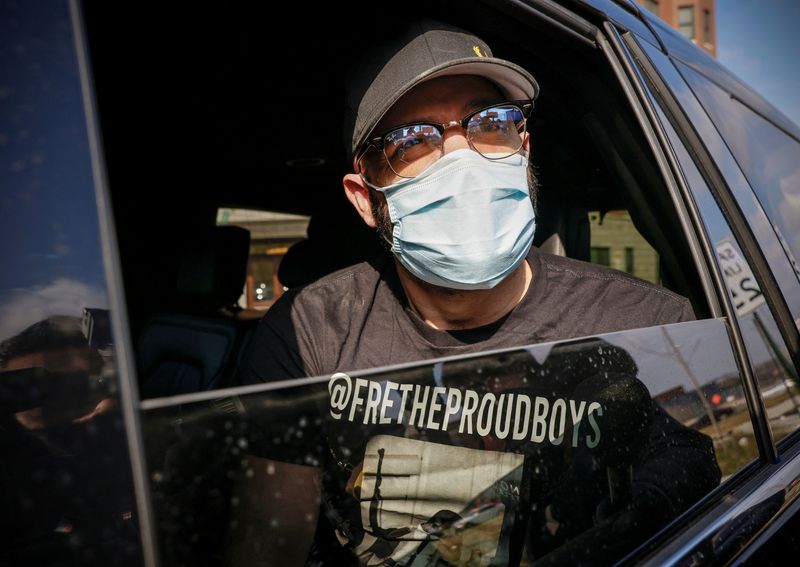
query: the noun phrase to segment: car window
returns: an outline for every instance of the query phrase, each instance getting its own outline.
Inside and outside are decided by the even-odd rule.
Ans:
[[[659,51],[644,42],[641,47],[662,74],[694,126],[702,136],[703,142],[722,173],[754,235],[773,273],[793,317],[796,318],[800,312],[800,288],[795,271],[786,253],[786,249],[764,209],[751,188],[745,175],[729,149],[728,140],[722,137],[707,113],[706,109],[700,104],[688,84],[677,71],[674,65],[681,65],[680,61],[673,63]]]
[[[797,385],[797,373],[785,344],[756,279],[706,183],[680,138],[656,101],[652,98],[662,125],[667,133],[702,217],[734,307],[740,330],[753,366],[753,371],[759,386],[774,440],[778,442],[797,429],[800,424],[800,397]],[[651,60],[658,68],[698,127],[704,126],[692,94],[671,67],[671,63],[659,51],[645,47]],[[719,153],[723,151],[722,145],[713,138],[705,138]]]
[[[793,135],[783,130],[757,113],[688,66],[677,62],[681,72],[721,133],[751,186],[758,196],[760,203],[771,222],[781,244],[797,275],[800,275],[800,266],[796,260],[800,250],[800,208],[796,204],[800,199],[800,141]]]
[[[549,25],[549,19],[512,18],[481,2],[452,13],[427,6],[413,9],[428,17],[431,13],[489,37],[498,54],[530,69],[543,88],[529,124],[538,192],[535,243],[559,242],[546,257],[535,250],[537,277],[554,274],[549,320],[544,318],[546,301],[529,301],[512,334],[497,334],[506,317],[477,328],[437,334],[405,301],[393,303],[361,328],[343,323],[360,316],[363,306],[399,295],[386,243],[356,217],[361,234],[345,228],[341,174],[353,169],[341,153],[341,83],[361,50],[349,37],[331,33],[323,16],[307,23],[304,35],[290,36],[289,58],[276,60],[267,74],[259,70],[275,48],[263,33],[263,19],[243,12],[198,14],[199,25],[185,26],[185,13],[167,9],[156,22],[133,20],[109,25],[100,5],[88,10],[108,154],[116,156],[110,172],[129,308],[143,325],[132,326],[141,375],[153,386],[140,406],[160,548],[165,563],[379,559],[427,563],[438,558],[455,564],[517,563],[523,557],[573,563],[587,560],[587,551],[622,558],[712,492],[759,455],[725,321],[713,318],[692,247],[695,238],[678,208],[617,75],[595,43]],[[249,224],[232,210],[219,212],[225,202],[251,210],[292,211],[308,217],[308,239],[288,247],[277,271],[286,266],[293,249],[314,239],[311,228],[318,219],[326,229],[301,267],[307,272],[297,285],[281,281],[289,289],[255,326],[189,301],[185,313],[160,312],[175,259],[152,259],[178,242],[195,238],[214,224]],[[165,84],[156,100],[106,79],[125,67],[114,55],[145,29],[152,40],[132,59]],[[139,183],[142,169],[136,148],[147,144],[154,159],[170,163],[163,179]],[[618,268],[615,273],[580,264],[588,277],[570,282],[579,259]],[[590,292],[598,281],[622,283],[611,298]],[[372,10],[354,10],[365,28],[376,26]],[[357,275],[390,274],[370,290]],[[359,260],[359,267],[330,278],[324,275]],[[209,43],[205,28],[232,40]],[[223,250],[196,263],[213,268]],[[285,21],[296,19],[297,7],[282,6]],[[324,57],[307,36],[325,38]],[[620,418],[604,431],[601,414]],[[144,217],[162,230],[141,231]],[[208,278],[210,288],[235,270]],[[603,230],[620,220],[623,235]]]
[[[130,393],[120,348],[121,314],[114,284],[108,282],[105,263],[113,241],[107,227],[106,193],[96,173],[101,165],[92,154],[96,142],[86,85],[81,84],[80,60],[68,2],[40,5],[0,2],[0,259],[0,448],[3,464],[0,468],[0,529],[3,533],[0,560],[3,565],[62,564],[141,564],[143,556],[139,525],[142,518],[135,495],[129,440]]]
[[[315,526],[324,522],[355,543],[346,551],[364,562],[391,559],[399,563],[514,564],[520,557],[571,564],[591,560],[607,563],[631,551],[758,455],[725,322],[705,320],[382,369],[347,373],[184,398],[144,401],[143,425],[162,555],[166,563],[193,563],[201,556],[262,558],[268,564],[297,555],[296,545],[313,543],[317,552],[329,544]],[[315,466],[323,472],[316,480],[322,502],[321,520],[313,507],[301,510],[312,487],[293,484]]]
[[[798,388],[797,374],[785,344],[754,276],[698,172],[686,161],[689,156],[679,149],[678,154],[684,165],[684,171],[691,171],[687,176],[694,191],[715,247],[716,257],[729,290],[741,331],[753,365],[754,374],[758,382],[774,441],[778,442],[800,427],[800,392]]]
[[[250,233],[250,248],[245,288],[238,302],[241,308],[265,310],[283,294],[286,283],[279,280],[279,268],[281,261],[292,246],[306,239],[308,226],[310,217],[285,213],[231,208],[220,208],[217,212],[216,224],[219,226],[232,225],[247,229]]]

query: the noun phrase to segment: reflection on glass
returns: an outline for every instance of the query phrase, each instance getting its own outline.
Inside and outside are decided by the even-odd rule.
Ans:
[[[114,247],[103,246],[89,143],[92,135],[87,129],[75,36],[69,2],[33,3],[0,2],[0,189],[0,437],[0,540],[0,565],[138,565],[142,562],[125,429],[119,408],[103,254]]]
[[[403,367],[243,388],[219,399],[220,392],[144,402],[143,426],[162,553],[166,563],[192,563],[211,556],[231,565],[245,558],[275,565],[304,564],[305,559],[340,557],[342,564],[445,565],[517,564],[541,560],[572,564],[589,560],[607,564],[623,556],[693,504],[756,454],[744,398],[724,322],[705,320]]]
[[[60,561],[85,563],[104,556],[99,548],[114,541],[121,545],[118,558],[121,563],[135,561],[138,555],[138,536],[133,525],[133,507],[126,445],[118,443],[122,422],[117,403],[115,374],[107,310],[85,309],[83,317],[53,316],[38,322],[0,343],[0,446],[11,465],[5,466],[0,474],[0,488],[4,495],[0,516],[0,528],[7,539],[0,560],[18,564]]]
[[[797,391],[798,385],[797,373],[790,361],[788,351],[754,276],[705,182],[660,107],[655,104],[659,119],[671,141],[687,182],[692,191],[707,230],[714,245],[717,260],[733,304],[747,352],[753,363],[753,371],[763,398],[774,441],[778,442],[800,425],[800,398]],[[648,56],[662,69],[671,69],[671,87],[687,109],[697,103],[683,81],[660,52],[648,50]],[[746,453],[740,453],[732,459],[743,465],[749,460]],[[726,169],[725,173],[728,183],[738,182],[731,171]],[[707,129],[707,144],[719,137],[712,131]],[[740,438],[753,441],[752,427]],[[724,150],[719,139],[716,146],[717,158]],[[696,113],[696,126],[701,115]],[[767,252],[768,260],[775,257]]]
[[[800,316],[800,287],[795,269],[787,258],[788,246],[779,239],[780,233],[770,221],[737,162],[733,157],[727,143],[734,140],[721,137],[716,127],[674,65],[678,65],[687,78],[694,74],[696,81],[708,82],[703,77],[679,62],[674,63],[657,49],[644,42],[640,45],[664,78],[702,140],[723,176],[767,261],[794,317]],[[724,218],[718,211],[718,206],[693,162],[686,153],[679,138],[658,108],[662,124],[668,132],[690,188],[694,194],[713,243],[730,237],[730,231]],[[788,215],[793,210],[789,203]],[[711,112],[711,104],[706,108]],[[714,226],[721,223],[725,227]],[[717,89],[712,85],[707,88]]]
[[[756,374],[759,388],[766,409],[773,438],[776,443],[800,427],[800,393],[798,389],[798,376],[790,360],[788,352],[768,308],[764,305],[739,318],[743,335],[746,340],[748,351],[754,360],[754,370]]]
[[[718,260],[732,299],[743,337],[753,364],[753,368],[765,406],[774,440],[778,442],[800,425],[800,408],[797,387],[797,374],[789,358],[788,352],[767,306],[763,295],[749,266],[733,242],[724,239],[715,246]]]
[[[800,253],[800,142],[782,131],[688,67],[681,65],[681,71],[699,99],[703,102],[710,117],[723,136],[773,224],[776,231],[794,257]]]

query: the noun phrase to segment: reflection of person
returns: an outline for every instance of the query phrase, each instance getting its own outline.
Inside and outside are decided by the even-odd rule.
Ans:
[[[358,406],[354,418],[333,419],[328,428],[329,445],[338,469],[353,470],[344,490],[353,496],[334,500],[337,521],[360,541],[355,550],[365,562],[388,557],[406,565],[411,555],[429,560],[440,556],[457,557],[456,565],[471,557],[506,562],[522,547],[522,535],[512,536],[520,502],[530,502],[526,557],[561,564],[607,564],[633,548],[713,488],[720,478],[710,438],[679,424],[654,403],[638,375],[646,375],[647,369],[639,370],[628,352],[598,339],[580,339],[537,349],[532,357],[528,349],[438,363],[426,373],[398,369],[366,376],[384,391],[387,384],[403,383],[411,387],[402,423],[390,408],[383,425],[367,418],[368,411]],[[440,387],[437,413],[414,412],[419,391]],[[479,401],[492,397],[491,404],[474,403],[472,412],[459,402],[468,391]],[[333,481],[324,485],[332,495],[338,487]]]
[[[530,74],[515,64],[493,57],[488,46],[474,35],[437,22],[426,21],[410,24],[392,40],[371,47],[349,81],[346,135],[354,170],[343,178],[345,194],[365,223],[390,245],[392,255],[334,273],[304,288],[288,291],[263,318],[241,369],[241,381],[251,383],[353,370],[688,320],[694,316],[687,300],[664,289],[610,269],[542,253],[531,247],[535,228],[536,183],[529,166],[530,135],[525,126],[540,88]],[[348,545],[359,546],[358,535],[350,535]]]
[[[13,461],[15,465],[4,467],[0,475],[0,489],[4,495],[0,523],[0,529],[16,545],[4,551],[24,565],[26,553],[64,554],[81,553],[79,540],[90,544],[100,539],[99,534],[119,520],[122,510],[131,510],[124,488],[126,480],[117,466],[125,461],[125,447],[118,447],[110,442],[117,432],[111,419],[117,406],[101,379],[103,360],[97,349],[90,346],[82,331],[80,319],[73,317],[51,317],[38,322],[0,344],[0,453]],[[80,482],[92,482],[91,491],[81,486]]]
[[[75,376],[75,380],[59,380],[54,378],[50,383],[40,385],[49,390],[39,403],[15,413],[15,419],[23,427],[30,430],[38,430],[73,422],[85,422],[97,415],[110,411],[116,404],[108,397],[99,378],[103,362],[97,350],[89,345],[81,329],[80,320],[72,317],[52,317],[36,323],[15,336],[0,344],[0,371],[7,372],[28,369],[41,369],[55,376]]]

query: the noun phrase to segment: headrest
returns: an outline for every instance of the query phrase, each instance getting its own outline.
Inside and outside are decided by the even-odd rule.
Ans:
[[[281,260],[277,272],[278,280],[288,288],[298,287],[314,281],[337,270],[368,259],[381,252],[381,245],[374,230],[367,227],[355,214],[351,207],[344,211],[312,216],[307,229],[308,238],[293,244]]]
[[[539,209],[537,217],[537,227],[533,245],[542,251],[584,261],[590,261],[591,239],[587,208],[568,202],[560,202],[553,200],[540,199]]]
[[[326,257],[323,250],[318,250],[314,241],[307,239],[295,243],[289,248],[286,254],[282,257],[278,267],[277,275],[279,282],[288,288],[300,287],[315,280],[329,273],[327,267],[322,264],[321,259]]]
[[[191,304],[195,307],[214,309],[234,304],[242,293],[245,281],[249,254],[250,234],[248,230],[235,226],[216,226],[194,233],[186,245],[180,259],[176,289],[181,303]]]

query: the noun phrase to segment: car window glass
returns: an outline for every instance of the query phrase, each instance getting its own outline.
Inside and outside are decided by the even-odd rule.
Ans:
[[[796,371],[792,363],[786,346],[749,266],[702,178],[683,147],[676,143],[674,147],[696,198],[714,246],[716,257],[732,300],[741,331],[765,405],[774,441],[778,442],[800,426],[800,395]],[[668,124],[667,129],[674,137],[674,132]]]
[[[800,314],[800,288],[795,271],[786,255],[786,247],[782,245],[770,221],[725,142],[686,82],[678,72],[671,60],[658,50],[653,48],[646,43],[641,43],[642,48],[667,82],[693,125],[701,136],[708,151],[715,161],[743,213],[770,266],[792,314],[796,320]]]
[[[686,65],[677,62],[681,72],[706,109],[711,119],[719,130],[759,199],[796,273],[800,276],[800,268],[796,259],[800,252],[800,142],[777,127]]]
[[[301,540],[314,543],[317,555],[330,558],[329,553],[343,549],[340,542],[313,538],[315,525],[334,524],[345,539],[363,532],[347,530],[351,522],[375,528],[358,541],[373,552],[408,558],[420,549],[419,564],[438,553],[452,563],[479,563],[497,556],[499,564],[523,548],[531,559],[545,556],[565,541],[573,544],[565,554],[581,548],[596,549],[592,544],[607,541],[609,523],[616,513],[626,511],[622,502],[634,502],[629,480],[633,465],[623,460],[622,468],[608,473],[607,465],[621,457],[618,453],[598,458],[578,447],[575,454],[557,455],[558,467],[542,466],[528,475],[518,474],[520,453],[501,450],[510,432],[501,418],[495,440],[477,442],[475,437],[494,423],[473,421],[469,438],[450,443],[450,450],[425,468],[425,482],[431,481],[431,488],[414,502],[423,501],[433,491],[436,503],[448,498],[448,488],[463,485],[435,472],[442,460],[451,459],[444,470],[457,463],[459,480],[473,473],[481,484],[488,477],[481,471],[487,455],[461,450],[481,448],[480,453],[502,453],[497,470],[512,479],[506,485],[496,481],[498,472],[486,486],[498,486],[496,493],[455,494],[452,503],[433,511],[423,504],[419,512],[391,508],[403,495],[417,488],[397,486],[415,474],[414,463],[440,447],[415,443],[432,441],[415,429],[395,435],[394,450],[381,454],[382,446],[367,446],[374,438],[388,437],[346,427],[341,433],[329,429],[320,433],[319,428],[337,424],[326,406],[320,414],[316,402],[342,389],[328,381],[301,383],[310,387],[254,386],[230,392],[207,392],[177,399],[173,396],[189,391],[170,389],[172,379],[189,373],[204,374],[202,364],[218,353],[225,371],[246,366],[257,353],[275,350],[253,341],[252,327],[240,334],[238,321],[216,321],[213,328],[235,329],[232,350],[226,344],[213,349],[206,345],[218,336],[196,338],[186,330],[186,321],[194,326],[196,313],[189,313],[192,317],[169,318],[170,332],[163,335],[157,346],[171,354],[187,344],[201,364],[183,354],[164,367],[165,387],[157,390],[165,398],[144,400],[146,427],[145,443],[151,465],[150,478],[157,493],[155,507],[161,521],[161,547],[167,563],[197,563],[210,558],[234,564],[247,561],[269,560],[271,546],[279,545],[281,564],[291,563],[288,556],[298,554],[304,562],[307,547],[299,544]],[[125,131],[115,138],[109,126],[109,147],[117,158],[116,180],[117,226],[123,227],[129,251],[138,248],[146,252],[170,248],[170,238],[142,236],[140,226],[143,210],[127,208],[153,202],[143,197],[145,190],[181,204],[181,215],[175,215],[173,231],[193,238],[196,228],[208,224],[208,212],[216,210],[220,202],[232,202],[273,211],[308,211],[311,216],[328,212],[329,195],[340,194],[341,174],[337,156],[341,153],[338,81],[358,46],[339,35],[331,35],[323,25],[291,40],[291,58],[279,62],[269,75],[248,72],[263,65],[264,58],[274,47],[262,33],[261,18],[235,11],[197,17],[203,25],[185,26],[185,14],[179,10],[160,16],[144,54],[137,53],[137,63],[147,66],[149,75],[163,79],[163,87],[148,105],[147,97],[131,97],[129,90],[106,84],[106,104],[118,114],[109,114],[117,132]],[[670,290],[688,296],[699,282],[680,219],[651,153],[644,143],[640,125],[631,109],[621,105],[620,89],[613,71],[594,46],[567,45],[574,40],[552,42],[548,35],[509,32],[516,26],[528,33],[527,20],[513,21],[500,13],[493,13],[485,30],[501,41],[497,52],[531,69],[545,87],[537,104],[537,118],[532,118],[531,132],[536,132],[534,157],[541,169],[542,189],[542,220],[550,216],[553,231],[558,232],[574,258],[590,258],[590,245],[586,211],[629,207],[633,218],[660,251],[665,281],[671,273]],[[710,342],[699,345],[684,341],[683,327],[672,327],[641,335],[643,343],[618,347],[633,352],[651,352],[653,360],[642,362],[647,369],[672,368],[674,379],[647,372],[648,377],[636,378],[646,385],[646,393],[631,380],[621,380],[618,384],[655,402],[659,409],[639,396],[645,411],[625,414],[624,429],[638,432],[637,419],[652,420],[650,409],[671,417],[664,424],[678,424],[677,437],[690,442],[687,448],[670,435],[652,440],[655,446],[648,458],[657,458],[662,449],[676,448],[678,453],[684,449],[698,457],[697,467],[680,468],[701,476],[702,482],[691,483],[690,494],[681,492],[663,506],[656,507],[660,515],[646,518],[637,534],[620,538],[614,554],[629,550],[716,486],[717,481],[728,477],[756,456],[754,443],[743,434],[733,440],[725,432],[747,422],[735,376],[725,325],[718,321],[702,321],[688,326]],[[462,400],[467,399],[473,378],[486,409],[501,406],[500,395],[507,394],[502,403],[511,403],[501,376],[509,362],[501,357],[497,362],[491,357],[477,369],[424,364],[384,377],[385,388],[378,390],[364,383],[371,403],[387,394],[387,404],[401,394],[400,386],[433,379],[420,391],[415,423],[422,419],[426,396],[431,409],[443,392],[433,393],[449,376],[438,371],[450,370],[463,376]],[[290,344],[297,337],[291,333],[307,333],[314,342],[333,335],[331,342],[340,344],[351,338],[348,348],[382,356],[384,351],[366,349],[364,343],[382,339],[393,332],[391,316],[375,318],[382,327],[373,333],[334,328],[350,314],[341,308],[353,297],[366,302],[370,296],[350,288],[343,293],[330,294],[324,304],[339,308],[339,313],[325,314],[323,323],[300,321],[277,332],[277,340]],[[533,388],[527,398],[534,413],[537,396],[545,400],[540,402],[536,439],[541,435],[545,401],[555,417],[543,433],[547,439],[560,440],[562,416],[567,427],[568,412],[582,413],[587,421],[590,401],[558,396],[558,389],[543,392]],[[115,48],[141,33],[141,25],[120,26],[98,25],[96,29],[96,69],[106,69],[100,76],[110,76],[113,69],[125,68],[118,59],[105,55],[119,52]],[[163,124],[166,131],[149,148],[156,159],[168,160],[180,174],[179,184],[171,176],[158,183],[135,183],[141,170],[137,153],[131,150],[152,138],[153,126]],[[522,348],[524,363],[524,373],[557,379],[556,374],[568,383],[579,376],[552,345],[536,351],[535,357]],[[538,533],[518,532],[516,493],[533,494],[534,490],[548,498],[563,497],[560,506],[571,513],[537,505]],[[314,485],[341,481],[346,471],[343,501],[325,501],[328,514],[318,515],[319,501],[307,509],[299,504],[314,497]],[[572,488],[581,485],[580,481],[565,486],[562,492],[553,482],[573,463],[589,468],[572,470],[579,477],[589,469],[595,476],[588,494]],[[265,371],[265,377],[277,366],[297,377],[312,373],[305,369],[314,360],[297,361],[296,351]],[[287,157],[318,154],[330,160],[330,168],[291,169]],[[161,284],[165,270],[160,265],[153,271],[140,269],[135,254],[126,255],[129,274]],[[326,38],[325,64],[313,75],[303,72],[307,62],[320,60],[318,46],[302,39],[308,35]],[[577,359],[600,364],[609,352],[603,344],[590,343]],[[354,248],[350,238],[326,241],[323,257]],[[209,43],[205,34],[205,22],[213,23],[224,37],[235,37],[237,41]],[[264,330],[280,308],[291,308],[290,294],[272,307],[255,332]],[[485,28],[481,10],[465,11],[460,24]],[[120,123],[117,118],[130,117],[129,97],[144,100],[136,107],[143,118]],[[293,127],[276,129],[276,109],[287,109]],[[640,264],[635,253],[627,254],[623,245],[622,266],[637,271]],[[613,318],[614,310],[610,304],[603,314],[583,318],[597,325]],[[387,416],[368,409],[365,402],[355,408],[354,418],[369,410],[382,427]],[[305,475],[308,468],[329,464],[333,458],[336,472]],[[638,511],[654,509],[647,489],[636,501]],[[145,313],[152,305],[131,293],[133,311]],[[571,452],[574,431],[566,432],[556,446]],[[347,485],[352,476],[352,494],[364,494],[364,500],[353,508]],[[368,539],[387,536],[396,543],[387,552],[380,541]],[[429,424],[442,427],[440,418],[424,418],[423,434]],[[195,406],[187,401],[199,400],[208,413],[194,413]],[[377,475],[378,463],[393,462],[385,474]],[[697,314],[705,315],[701,300],[691,300]],[[295,109],[318,109],[320,100],[326,101],[323,112],[302,112]],[[691,318],[689,307],[681,301],[681,318]],[[277,73],[292,79],[276,83],[268,79]],[[369,474],[357,469],[358,463],[370,461]],[[197,382],[203,388],[226,383],[222,381]],[[394,521],[398,515],[415,520],[412,524]],[[276,488],[269,479],[281,475],[283,483]],[[370,372],[352,375],[352,380],[368,379]],[[717,361],[714,369],[700,368],[705,361]],[[414,410],[414,397],[408,400],[408,420]],[[667,290],[659,289],[654,294],[675,299]],[[454,544],[453,536],[469,540],[465,545]],[[268,461],[280,458],[290,463],[279,466]],[[533,479],[540,484],[523,488],[522,483]],[[143,284],[130,278],[130,291]],[[617,257],[609,244],[608,263]],[[631,280],[623,275],[615,274],[608,279]],[[338,224],[340,214],[333,218],[336,230],[343,232]],[[165,94],[177,104],[163,104]],[[649,470],[660,469],[664,462],[657,462]],[[445,391],[442,403],[446,405],[450,390]],[[277,269],[285,265],[292,246]],[[159,210],[175,211],[175,207],[163,206]],[[306,528],[311,527],[311,539],[306,539]],[[96,20],[103,23],[105,14],[99,13]],[[150,20],[140,22],[150,31]],[[499,533],[508,533],[501,545]],[[405,474],[403,466],[410,466],[412,473]],[[547,203],[547,197],[564,202]],[[643,310],[639,303],[633,309],[638,313]],[[529,423],[528,438],[535,434]],[[182,144],[171,144],[172,138],[181,140]],[[305,262],[305,267],[314,268],[314,262]],[[375,507],[366,501],[372,494]],[[207,320],[200,321],[204,328],[210,327]],[[651,319],[637,326],[655,324]],[[183,327],[171,325],[177,318]],[[623,438],[620,447],[631,446]],[[431,543],[445,537],[444,544]],[[601,530],[594,530],[596,517]],[[273,392],[263,397],[255,392]],[[410,353],[415,361],[423,356]],[[519,545],[530,538],[531,545]],[[484,526],[489,536],[481,536]],[[289,9],[289,20],[296,15]],[[593,439],[590,431],[582,435]],[[548,374],[541,369],[549,364]],[[390,389],[389,381],[399,386]],[[233,290],[242,289],[241,281]],[[326,351],[336,352],[336,345]],[[642,281],[631,285],[642,287]]]
[[[104,264],[112,247],[102,225],[104,189],[96,186],[90,142],[92,133],[87,124],[76,43],[68,2],[56,2],[45,5],[0,2],[0,231],[0,448],[3,464],[0,468],[0,529],[3,533],[0,560],[3,565],[64,564],[141,564],[142,555],[127,436],[122,409],[118,348],[119,338],[112,331],[112,300]]]
[[[440,558],[453,564],[506,564],[521,556],[572,564],[599,557],[605,562],[625,555],[756,456],[745,401],[724,321],[704,320],[405,366],[306,379],[178,400],[144,401],[143,425],[162,552],[167,563],[187,563],[204,556],[273,558],[296,554],[299,543],[310,544],[318,519],[315,509],[300,512],[310,490],[294,483],[317,467],[325,521],[363,562],[391,557],[400,564],[433,563]],[[317,532],[315,546],[329,545]]]
[[[238,303],[241,308],[265,310],[281,296],[288,285],[279,279],[279,268],[281,261],[292,246],[306,239],[309,220],[308,216],[266,211],[231,208],[220,208],[217,212],[216,224],[220,226],[229,225],[237,226],[247,229],[250,233],[250,249],[245,287]]]
[[[778,442],[800,426],[800,403],[796,370],[792,364],[785,344],[749,266],[743,256],[741,250],[708,187],[679,137],[659,106],[651,97],[662,125],[665,129],[695,200],[714,249],[718,263],[734,307],[744,341],[753,365],[753,371],[761,391],[774,440]],[[665,73],[664,77],[671,77],[670,86],[679,99],[688,103],[692,95],[678,75]],[[655,65],[670,66],[669,60],[662,59],[658,52],[650,52],[650,56]]]

